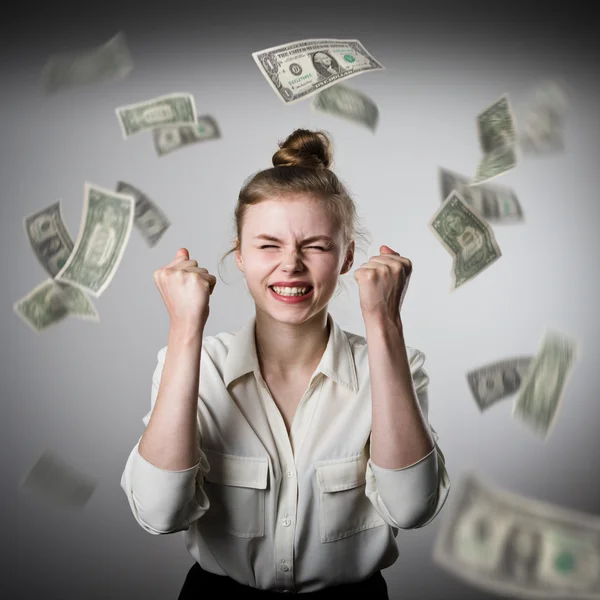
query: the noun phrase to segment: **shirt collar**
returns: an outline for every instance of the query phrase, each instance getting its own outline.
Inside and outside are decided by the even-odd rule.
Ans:
[[[326,348],[319,364],[316,369],[316,373],[320,372],[354,392],[358,391],[358,383],[355,363],[350,344],[346,334],[328,312],[327,319],[330,329],[329,339]],[[260,373],[260,369],[256,351],[255,334],[256,316],[254,315],[245,326],[233,334],[224,368],[224,380],[226,387],[234,380],[250,372]]]

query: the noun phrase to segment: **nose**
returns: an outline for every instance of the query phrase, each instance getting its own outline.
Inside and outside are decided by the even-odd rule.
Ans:
[[[283,257],[281,261],[281,267],[283,271],[293,271],[298,269],[299,264],[301,265],[299,258],[298,252],[294,250],[295,251],[286,252]]]

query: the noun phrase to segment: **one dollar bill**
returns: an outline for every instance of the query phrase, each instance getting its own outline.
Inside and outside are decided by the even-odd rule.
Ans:
[[[553,427],[569,376],[579,355],[579,348],[576,340],[562,333],[552,330],[548,330],[545,335],[530,367],[527,379],[523,383],[513,407],[513,417],[519,421],[536,434],[544,438],[549,436]]]
[[[476,173],[470,185],[476,185],[495,178],[515,167],[517,163],[517,153],[516,142],[517,138],[516,123],[508,96],[504,95],[480,113],[477,117],[477,126],[480,145],[484,156],[477,168]]]
[[[127,194],[133,197],[135,202],[134,217],[134,225],[140,233],[149,247],[154,247],[171,224],[169,220],[161,209],[144,193],[130,184],[122,181],[118,181],[116,191],[120,194]]]
[[[181,148],[204,141],[221,138],[220,130],[214,118],[208,115],[198,117],[196,124],[188,125],[173,126],[157,128],[153,130],[153,139],[156,152],[158,156],[163,156]]]
[[[456,191],[452,191],[433,216],[429,223],[430,229],[453,258],[451,277],[451,292],[473,278],[500,258],[502,254],[491,227],[478,214],[474,212]]]
[[[81,290],[74,286],[58,282],[52,279],[48,279],[40,284],[13,305],[13,310],[34,332],[38,333],[61,322],[70,315],[85,320],[99,322],[98,313],[88,296]]]
[[[568,104],[568,97],[564,86],[554,81],[549,81],[538,86],[535,90],[521,129],[519,139],[520,147],[525,154],[534,154],[538,155],[549,154],[564,151],[565,147],[564,134],[564,119]]]
[[[136,133],[168,125],[178,125],[194,123],[197,117],[194,99],[190,93],[174,93],[142,102],[116,108],[116,112],[124,139]]]
[[[61,89],[75,85],[101,81],[116,81],[126,78],[135,66],[123,32],[119,32],[106,43],[98,47],[78,53],[51,56],[42,71],[42,83],[47,93],[53,93]]]
[[[67,261],[74,247],[73,241],[67,229],[61,214],[60,200],[48,206],[25,217],[23,222],[24,228],[32,248],[39,262],[49,275],[54,278]]]
[[[386,69],[364,47],[358,40],[318,39],[305,39],[255,52],[252,55],[261,72],[277,95],[286,104],[293,104],[343,80],[366,72]]]
[[[95,297],[99,297],[109,284],[117,271],[129,239],[134,217],[134,198],[130,195],[120,194],[86,182],[80,232],[73,251],[64,266],[56,276],[55,280],[72,284]]]
[[[82,509],[90,499],[97,485],[97,481],[71,466],[54,452],[46,450],[39,458],[31,469],[21,480],[19,485],[20,491],[38,497],[42,501],[47,501],[63,508],[74,509]]]
[[[433,560],[440,567],[471,585],[504,597],[527,599],[587,600],[600,599],[600,518],[518,495],[496,487],[473,473],[469,473],[459,481],[452,505],[446,515],[433,549]]]
[[[498,224],[507,223],[513,223],[524,219],[522,207],[514,191],[510,188],[498,185],[486,184],[475,186],[470,186],[470,179],[455,172],[439,167],[439,178],[442,203],[453,190],[457,191],[466,203],[484,218],[488,222],[493,222]]]
[[[520,388],[528,373],[532,360],[532,356],[522,356],[502,360],[482,366],[468,372],[466,376],[469,386],[479,408],[482,412],[497,402],[515,394]]]
[[[355,90],[341,84],[337,84],[322,91],[315,95],[311,106],[316,110],[329,113],[340,117],[360,123],[373,131],[375,131],[379,118],[379,111],[377,106],[371,99]]]

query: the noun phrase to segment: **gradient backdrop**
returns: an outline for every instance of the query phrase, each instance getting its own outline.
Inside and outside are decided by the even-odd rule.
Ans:
[[[414,261],[414,272],[403,311],[408,344],[425,351],[430,378],[430,421],[438,431],[454,487],[466,470],[474,469],[506,489],[581,511],[600,513],[599,285],[598,272],[600,210],[598,45],[592,9],[570,3],[562,15],[547,6],[476,3],[477,10],[456,4],[378,3],[223,3],[211,7],[199,2],[131,5],[81,2],[77,6],[20,4],[20,14],[3,12],[0,60],[0,252],[1,278],[0,362],[2,505],[2,596],[14,600],[175,600],[192,561],[179,534],[154,538],[136,524],[119,483],[126,459],[141,434],[158,350],[166,344],[169,319],[151,275],[182,247],[214,274],[233,237],[232,218],[238,190],[247,176],[269,165],[277,143],[297,127],[324,128],[334,137],[336,172],[349,186],[374,243],[354,265],[355,269],[385,243]],[[557,75],[571,86],[572,100],[567,123],[567,153],[550,158],[529,158],[497,182],[514,187],[525,211],[525,223],[493,227],[504,256],[473,281],[449,294],[451,259],[426,225],[440,204],[437,165],[471,175],[480,157],[475,127],[475,114],[507,91],[520,117],[533,84]],[[112,189],[118,179],[131,182],[161,206],[173,223],[157,247],[149,249],[135,228],[115,279],[95,304],[101,319],[97,325],[71,318],[37,336],[12,311],[12,305],[46,277],[30,248],[22,226],[24,216],[62,198],[63,216],[74,239],[79,231],[85,180]],[[295,40],[315,37],[357,38],[388,70],[358,76],[347,83],[377,101],[381,116],[377,132],[311,110],[308,101],[284,107],[253,62],[251,52]],[[512,421],[510,400],[480,414],[466,384],[465,371],[497,359],[534,352],[546,327],[554,327],[580,339],[582,356],[569,383],[555,429],[545,444]],[[114,108],[175,91],[193,92],[199,113],[215,116],[224,138],[157,158],[149,133],[123,140]],[[384,573],[393,599],[491,598],[438,569],[429,556],[446,509],[427,528],[399,533],[400,559]],[[45,96],[38,77],[49,55],[100,45],[123,29],[136,63],[129,80],[88,85]],[[81,513],[60,510],[19,492],[18,480],[48,447],[100,481],[96,491]],[[231,256],[214,292],[206,335],[239,329],[255,308]],[[332,302],[329,309],[344,329],[365,334],[353,273],[346,276],[347,290]]]

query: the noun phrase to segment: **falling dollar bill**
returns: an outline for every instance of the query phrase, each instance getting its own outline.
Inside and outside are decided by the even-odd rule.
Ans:
[[[55,453],[47,450],[41,456],[32,468],[20,481],[19,487],[22,492],[34,495],[45,501],[49,501],[58,506],[73,509],[81,509],[86,505],[97,486],[97,481],[73,468]]]
[[[429,223],[429,227],[453,258],[451,291],[462,285],[473,278],[496,261],[501,255],[501,251],[496,241],[492,228],[479,216],[474,212],[456,191],[452,191],[433,216]]]
[[[475,176],[471,182],[472,186],[497,177],[516,166],[517,161],[516,138],[516,123],[507,94],[498,100],[479,114],[477,118],[477,126],[480,145],[484,156],[477,168]]]
[[[121,194],[127,194],[133,197],[135,202],[134,217],[134,225],[141,234],[149,247],[154,247],[171,224],[169,220],[160,208],[142,192],[127,182],[118,181],[116,191]]]
[[[60,200],[44,208],[25,217],[23,224],[31,246],[40,264],[53,279],[65,264],[73,249],[73,241],[62,218]]]
[[[116,272],[121,260],[131,233],[134,214],[134,200],[132,196],[111,191],[86,182],[85,187],[83,212],[79,235],[73,251],[64,266],[56,276],[56,280],[74,285],[96,297],[100,296],[109,284]]]
[[[565,114],[568,104],[568,98],[564,86],[554,81],[550,81],[538,86],[535,90],[522,126],[519,137],[520,147],[524,153],[542,155],[563,151],[565,147],[564,136],[564,122]]]
[[[433,560],[440,567],[475,587],[506,597],[529,599],[583,600],[600,599],[600,518],[525,497],[500,489],[473,473],[468,473],[460,480],[454,493],[454,501],[446,514],[433,548]]]
[[[527,378],[523,382],[513,407],[513,416],[536,434],[544,438],[549,436],[555,421],[568,379],[579,354],[579,348],[576,340],[561,333],[553,330],[548,330],[543,339],[530,367]]]
[[[547,80],[535,86],[531,95],[531,103],[534,105],[546,105],[550,106],[560,114],[564,114],[569,105],[569,96],[570,94],[564,81],[552,80]]]
[[[42,83],[47,93],[52,93],[64,88],[79,84],[83,84],[100,81],[116,81],[126,78],[134,67],[133,60],[123,32],[119,32],[106,43],[98,47],[75,54],[51,56],[42,71]]]
[[[29,293],[14,304],[13,308],[17,315],[34,331],[38,333],[60,322],[70,315],[86,320],[98,322],[99,318],[96,309],[86,294],[81,290],[74,286],[48,279],[37,286]]]
[[[146,101],[117,108],[116,112],[121,128],[124,139],[136,133],[168,125],[180,125],[194,123],[197,117],[194,99],[190,93],[174,93]]]
[[[478,368],[466,373],[467,380],[472,393],[480,410],[484,411],[500,400],[513,395],[518,391],[527,374],[532,360],[532,356],[522,356],[498,361]]]
[[[221,138],[220,130],[214,118],[208,115],[198,117],[196,124],[190,125],[184,125],[178,126],[157,128],[153,130],[153,137],[155,149],[158,156],[163,156],[175,150],[203,141]]]
[[[358,40],[318,39],[305,39],[255,52],[252,55],[261,72],[281,100],[286,104],[290,104],[310,96],[327,87],[332,86],[343,79],[347,79],[365,72],[385,69],[364,47]]]
[[[342,84],[336,84],[316,94],[313,99],[312,106],[316,110],[325,112],[357,122],[364,125],[373,131],[375,131],[379,118],[379,109],[373,101],[363,94]]]
[[[470,181],[467,177],[440,167],[439,172],[439,178],[442,202],[444,201],[452,191],[456,190],[467,204],[487,221],[499,224],[520,221],[524,219],[522,208],[513,190],[504,186],[486,184],[471,186]]]
[[[530,111],[519,138],[520,147],[524,154],[542,155],[560,152],[565,150],[563,118],[550,108],[545,106],[532,107]]]

